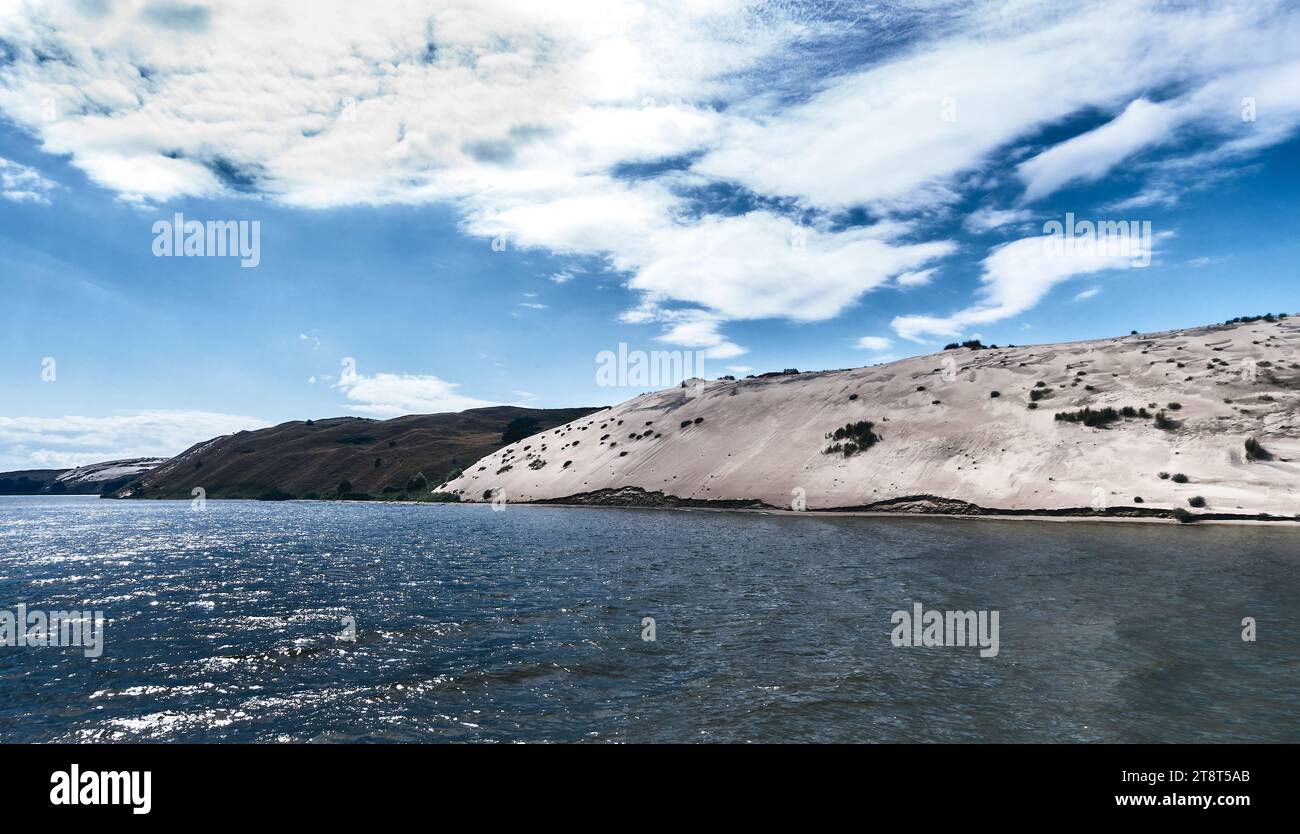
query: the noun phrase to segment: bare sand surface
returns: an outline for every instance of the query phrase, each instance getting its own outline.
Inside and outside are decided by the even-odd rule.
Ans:
[[[1300,507],[1300,319],[1290,318],[1060,344],[973,350],[961,348],[864,368],[715,381],[652,392],[510,445],[466,468],[462,476],[439,488],[471,501],[669,506],[691,503],[721,507],[992,516],[1038,511],[1111,518],[1123,513],[1160,515],[1180,510],[1201,516],[1279,516],[1294,520]],[[851,455],[833,451],[835,429],[870,420],[876,443]],[[1110,408],[1136,412],[1099,428],[1055,419],[1057,413]],[[1248,455],[1246,444],[1253,438],[1269,458]]]

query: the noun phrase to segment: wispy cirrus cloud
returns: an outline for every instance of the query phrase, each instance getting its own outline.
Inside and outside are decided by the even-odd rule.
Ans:
[[[890,324],[900,337],[921,343],[932,337],[951,338],[960,335],[969,327],[992,324],[1028,311],[1056,286],[1074,277],[1110,270],[1130,269],[1136,265],[1132,253],[1100,251],[1093,253],[1062,253],[1053,250],[1042,235],[1017,240],[995,248],[983,261],[980,289],[975,303],[957,312],[943,316],[909,315],[896,317]]]
[[[924,286],[956,246],[936,220],[990,186],[987,172],[1015,158],[1025,203],[1104,177],[1143,154],[1148,176],[1130,200],[1178,200],[1178,164],[1219,165],[1291,136],[1300,122],[1300,82],[1293,44],[1300,40],[1300,12],[1283,2],[1205,4],[1009,2],[880,5],[867,15],[844,17],[834,4],[722,0],[705,4],[592,0],[547,4],[494,0],[394,0],[379,6],[299,0],[279,4],[136,1],[108,5],[19,3],[0,9],[0,110],[98,183],[127,199],[147,202],[248,193],[300,208],[445,202],[460,209],[463,232],[560,254],[602,259],[641,297],[632,320],[661,324],[663,339],[732,354],[745,350],[724,335],[729,322],[766,318],[819,321],[840,315],[875,290]],[[1025,209],[988,206],[968,218],[966,232],[1001,234],[1026,219]],[[1043,131],[1086,115],[1102,125],[1039,147]],[[1257,102],[1258,120],[1241,118],[1246,98]],[[847,46],[865,40],[889,45],[864,52]],[[846,212],[863,212],[871,221],[843,223]],[[1193,154],[1183,143],[1189,134],[1202,138]]]
[[[50,202],[50,194],[57,188],[57,184],[44,176],[36,169],[0,157],[0,196],[7,200],[21,203],[25,202],[46,203]]]
[[[443,380],[433,375],[383,373],[364,375],[354,373],[343,375],[335,387],[344,393],[348,402],[343,406],[349,411],[379,418],[387,418],[410,414],[421,414],[453,412],[499,404],[457,393],[459,384]]]

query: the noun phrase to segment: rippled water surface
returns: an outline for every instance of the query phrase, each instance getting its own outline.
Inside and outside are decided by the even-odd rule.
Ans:
[[[0,609],[101,609],[108,619],[103,656],[92,660],[76,648],[0,647],[0,740],[7,741],[1046,741],[1300,741],[1300,529],[1153,525],[789,517],[712,512],[521,507],[210,502],[202,513],[185,502],[130,502],[65,498],[0,498]],[[985,660],[972,648],[896,648],[890,643],[891,613],[918,601],[928,608],[1000,611],[1000,654]],[[1257,619],[1259,640],[1242,642],[1242,617]],[[642,617],[656,618],[656,641],[642,641]],[[356,622],[356,641],[341,640],[346,616]]]

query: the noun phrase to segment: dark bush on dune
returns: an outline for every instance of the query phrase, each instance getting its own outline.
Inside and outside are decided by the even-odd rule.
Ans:
[[[541,425],[536,417],[522,416],[511,420],[503,432],[502,443],[507,445],[535,434]]]
[[[842,453],[846,458],[858,452],[868,449],[881,439],[873,432],[874,424],[870,421],[864,420],[847,424],[831,433],[827,433],[825,437],[835,442],[822,451],[826,454],[835,454]]]
[[[1120,413],[1113,408],[1107,407],[1097,410],[1086,407],[1073,412],[1059,412],[1054,416],[1057,421],[1077,423],[1090,427],[1104,428],[1111,423],[1121,419]]]
[[[1246,456],[1249,461],[1267,461],[1273,459],[1273,455],[1262,446],[1253,436],[1245,441]]]
[[[1154,421],[1154,426],[1159,429],[1166,430],[1172,430],[1177,428],[1180,424],[1176,421],[1169,419],[1164,411],[1158,411],[1155,416]]]

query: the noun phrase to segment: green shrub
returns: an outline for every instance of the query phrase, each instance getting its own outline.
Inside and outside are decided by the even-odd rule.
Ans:
[[[832,454],[841,453],[846,457],[870,448],[881,438],[873,432],[874,424],[870,421],[865,420],[847,424],[824,436],[835,442],[822,451],[826,454]]]
[[[1086,407],[1073,412],[1060,412],[1055,415],[1056,421],[1079,423],[1089,427],[1104,428],[1111,423],[1119,420],[1121,415],[1114,408],[1108,407],[1097,410]]]
[[[1201,496],[1194,496],[1188,499],[1189,505],[1194,508],[1202,508],[1206,506],[1206,500]]]
[[[1172,476],[1172,481],[1180,484],[1184,484],[1189,482],[1189,477],[1182,473],[1177,473]]]

